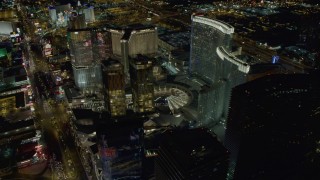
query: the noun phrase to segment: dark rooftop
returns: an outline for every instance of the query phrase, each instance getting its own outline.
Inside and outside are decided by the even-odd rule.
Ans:
[[[33,119],[26,120],[22,120],[17,122],[9,122],[2,119],[0,119],[0,132],[2,133],[7,132],[18,129],[30,126],[33,126],[34,124],[34,123]]]
[[[126,26],[125,29],[138,30],[140,30],[153,28],[155,27],[151,25],[139,24],[133,24]]]
[[[70,11],[71,9],[71,4],[64,4],[66,5],[61,5],[55,6],[56,11],[57,13],[66,11]]]
[[[4,77],[17,76],[24,76],[26,75],[26,71],[24,67],[22,66],[14,66],[16,67],[7,68],[4,72]]]
[[[265,63],[261,63],[259,64],[254,64],[250,66],[250,69],[249,74],[254,74],[263,73],[269,71],[279,71],[279,72],[283,70],[285,70],[285,68],[280,64]]]
[[[294,89],[302,89],[309,88],[310,84],[311,76],[307,74],[271,74],[273,75],[268,75],[240,85],[235,87],[234,89],[245,89],[250,90],[250,94],[253,95],[256,91],[259,95],[263,90],[267,94],[272,94],[272,92],[281,90]]]
[[[171,51],[171,56],[172,54],[173,58],[175,58],[179,60],[185,61],[189,61],[190,53],[190,51],[187,51],[181,48],[177,49]]]
[[[96,28],[86,28],[76,29],[68,28],[68,32],[73,32],[86,31],[90,32],[96,30]]]
[[[74,86],[68,85],[66,85],[61,88],[63,88],[65,93],[68,100],[69,101],[71,101],[72,98],[79,97],[81,95],[79,91],[80,90],[77,90]]]
[[[121,124],[130,126],[131,125],[136,126],[138,125],[139,127],[139,123],[141,119],[146,119],[133,112],[132,110],[127,110],[126,114],[125,116],[115,117],[111,117],[109,113],[110,112],[104,112],[99,114],[98,119],[98,121],[96,121],[100,127],[98,127],[98,128],[102,127],[99,125],[105,126],[103,125],[110,126],[117,126],[121,127]],[[142,123],[141,126],[142,128]]]
[[[99,152],[98,145],[96,144],[90,146],[91,151],[95,154]]]
[[[4,86],[0,86],[0,93],[7,91],[9,91],[18,90],[22,88],[22,86],[10,86],[6,87]]]
[[[76,119],[94,119],[95,115],[94,117],[95,113],[92,110],[88,109],[72,109],[73,112]]]
[[[7,95],[0,96],[0,99],[9,97],[13,97],[14,96],[16,100],[15,99],[16,105],[15,103],[16,107],[24,107],[25,105],[25,97],[24,92],[17,92],[19,93],[15,93]]]
[[[184,48],[188,50],[189,49],[190,39],[190,32],[188,31],[184,31],[182,32],[167,32],[161,35],[159,35],[159,39],[160,39],[174,47]]]
[[[131,35],[132,29],[125,29],[125,32],[122,38],[120,39],[123,40],[129,40],[129,39]]]
[[[136,24],[126,26],[122,27],[119,27],[114,25],[108,24],[104,24],[103,26],[97,27],[90,27],[79,29],[73,29],[69,28],[68,31],[70,32],[87,31],[106,31],[111,29],[116,30],[123,30],[125,31],[125,35],[121,38],[124,39],[128,39],[130,36],[132,31],[135,30],[141,30],[155,28],[155,27],[150,25]]]
[[[211,133],[208,129],[202,128],[198,128],[196,129],[176,129],[170,130],[164,133],[160,143],[160,147],[166,149],[176,161],[183,169],[187,171],[201,164],[205,164],[213,160],[217,160],[222,157],[226,157],[228,153],[226,149],[217,139],[216,135]]]
[[[147,64],[150,62],[148,61],[153,61],[154,59],[147,56],[146,56],[139,54],[134,58],[131,59],[137,64]]]
[[[91,110],[89,109],[72,109],[74,115],[76,119],[76,121],[75,125],[76,125],[78,131],[89,134],[94,132],[95,130],[95,126],[94,128],[93,122],[97,114]]]
[[[120,62],[116,59],[109,58],[106,60],[101,61],[102,64],[106,67],[110,66],[111,65],[119,64]]]

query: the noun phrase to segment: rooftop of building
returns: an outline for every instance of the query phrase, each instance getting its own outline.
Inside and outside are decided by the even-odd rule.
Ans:
[[[150,58],[150,57],[139,54],[137,56],[131,59],[133,63],[134,62],[136,64],[149,64],[153,62],[153,58]]]
[[[74,115],[76,119],[94,119],[95,112],[91,111],[93,110],[87,109],[72,109]]]
[[[276,71],[280,72],[284,70],[284,68],[281,64],[277,63],[276,64],[270,63],[256,63],[258,64],[253,64],[250,69],[249,74],[256,74],[268,72],[272,71]]]
[[[23,107],[25,108],[20,108],[17,112],[13,113],[11,113],[8,117],[7,115],[6,119],[11,122],[16,122],[26,120],[33,119],[34,117],[33,112],[30,107]],[[21,97],[19,98],[24,98],[25,97]],[[21,104],[23,101],[23,99],[20,101],[22,101]]]
[[[185,61],[187,61],[188,62],[190,58],[190,53],[189,49],[180,48],[178,49],[172,50],[171,53],[172,57],[178,60]]]
[[[5,95],[6,93],[4,92],[11,91],[19,90],[24,87],[20,86],[13,86],[5,84],[0,84],[0,96],[1,94]]]
[[[13,92],[10,94],[8,94],[0,95],[0,99],[4,99],[9,97],[13,97],[14,95],[15,99],[15,103],[16,107],[24,107],[25,103],[25,95],[23,91],[16,91],[18,92]],[[19,90],[18,88],[17,90]],[[8,91],[7,89],[6,91]]]
[[[237,131],[241,132],[241,141],[245,142],[247,140],[254,142],[256,138],[256,142],[253,146],[260,147],[257,143],[261,143],[273,149],[277,149],[281,151],[285,149],[291,152],[296,150],[300,153],[307,153],[299,148],[291,148],[290,144],[294,146],[295,142],[298,142],[298,146],[307,147],[301,143],[317,143],[311,140],[316,128],[314,128],[319,126],[320,104],[320,83],[318,79],[320,73],[318,72],[307,74],[281,74],[269,75],[235,87],[232,92],[231,103],[228,122],[228,126],[227,130]],[[260,150],[251,150],[255,153],[259,154]],[[252,152],[247,154],[252,157]],[[294,142],[287,139],[295,139]],[[274,144],[271,147],[268,143]],[[230,149],[233,153],[235,149]],[[302,157],[307,158],[304,154]],[[248,163],[245,159],[243,162]],[[263,160],[268,162],[268,159]],[[313,132],[311,136],[310,132]],[[250,149],[251,147],[246,146]]]
[[[121,65],[120,61],[116,59],[110,58],[109,58],[106,60],[101,61],[101,64],[105,67],[120,67]]]
[[[280,94],[294,94],[305,93],[311,96],[313,91],[314,93],[320,89],[320,84],[317,76],[320,72],[316,71],[309,74],[273,74],[269,75],[247,82],[247,83],[236,86],[233,91],[241,92],[244,95],[253,97],[257,96],[261,96],[261,92],[268,96],[272,96],[278,98]]]
[[[68,28],[68,32],[88,31],[107,31],[111,30],[120,31],[122,32],[123,31],[125,32],[124,37],[123,35],[122,39],[127,40],[130,38],[132,31],[137,30],[135,31],[150,29],[155,29],[155,26],[150,25],[138,24],[134,24],[126,26],[118,26],[111,24],[106,24],[96,27],[89,27],[76,29],[70,28]]]
[[[66,11],[70,11],[72,9],[71,4],[65,4],[63,5],[59,5],[55,6],[55,8],[57,13]]]
[[[111,117],[110,113],[106,111],[98,114],[98,116],[96,116],[97,120],[98,121],[94,121],[97,122],[98,128],[102,127],[99,125],[113,126],[121,126],[121,124],[126,126],[130,126],[130,125],[134,126],[141,125],[141,128],[143,122],[140,120],[146,120],[146,118],[140,114],[138,114],[134,112],[131,110],[127,110],[126,113],[126,115],[122,116],[115,117]],[[140,121],[141,123],[141,124],[139,123]]]
[[[75,124],[77,128],[77,130],[83,133],[90,134],[94,132],[95,130],[94,123],[94,119],[95,119],[97,114],[90,109],[72,109],[72,111],[74,115],[76,120],[75,119]]]
[[[160,148],[165,148],[170,154],[174,159],[183,169],[187,171],[192,169],[197,166],[202,164],[206,164],[211,161],[217,161],[221,159],[221,157],[225,157],[225,159],[228,159],[228,152],[224,146],[218,141],[216,135],[212,133],[207,129],[203,128],[197,128],[195,129],[175,129],[169,130],[164,133],[160,144]]]
[[[26,76],[26,74],[27,74],[25,69],[24,66],[21,65],[20,67],[20,65],[18,66],[7,68],[4,70],[4,78],[12,76]]]
[[[206,17],[195,15],[192,16],[192,21],[208,25],[213,27],[217,29],[226,34],[230,34],[234,33],[234,27],[230,25],[225,22],[215,19],[213,19]]]
[[[257,59],[249,55],[243,54],[239,55],[236,55],[235,57],[242,60],[243,62],[247,62],[246,63],[251,65],[260,63],[262,62]]]
[[[131,146],[128,144],[123,144],[124,142],[126,143],[130,143],[130,136],[134,134],[139,136],[143,136],[143,122],[147,120],[147,118],[142,116],[142,115],[137,114],[130,110],[127,110],[127,112],[125,116],[113,117],[112,118],[108,112],[104,112],[99,114],[97,119],[95,122],[95,126],[98,139],[99,138],[103,137],[100,135],[105,135],[108,140],[108,145],[113,146]]]
[[[155,27],[150,25],[136,24],[132,24],[124,27],[122,27],[122,30],[124,30],[124,34],[122,38],[120,39],[125,40],[129,40],[131,35],[133,31],[137,31],[149,29],[155,29]]]
[[[190,41],[190,32],[188,31],[184,31],[182,32],[166,32],[160,35],[159,34],[159,39],[163,40],[164,41],[172,46],[177,47],[189,47]]]
[[[129,40],[132,32],[132,29],[126,29],[125,28],[124,33],[121,39],[122,40]]]
[[[155,26],[151,25],[142,24],[138,23],[139,24],[131,24],[127,26],[124,27],[124,29],[133,30],[140,30],[151,29],[155,29]]]
[[[34,120],[31,118],[26,120],[14,121],[16,122],[7,121],[2,117],[0,115],[0,132],[5,134],[7,132],[20,129],[25,128],[32,126],[34,126]],[[17,133],[20,131],[16,131]]]
[[[68,28],[68,32],[77,32],[88,31],[89,32],[94,31],[97,29],[95,28],[89,28],[88,27],[84,28],[76,29]]]
[[[68,100],[71,101],[72,98],[75,98],[81,96],[81,94],[79,90],[73,85],[65,85],[62,87]]]

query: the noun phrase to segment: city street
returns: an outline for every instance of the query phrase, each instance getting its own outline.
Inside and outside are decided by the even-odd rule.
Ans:
[[[74,139],[68,130],[70,119],[66,112],[66,108],[64,102],[58,103],[50,98],[46,98],[42,96],[43,92],[39,92],[39,88],[36,86],[34,74],[39,71],[50,73],[49,65],[45,58],[40,50],[38,43],[34,43],[33,38],[38,39],[40,36],[32,36],[28,34],[26,35],[32,39],[25,42],[28,55],[28,62],[27,71],[35,97],[34,105],[36,118],[36,124],[42,131],[46,148],[48,155],[49,164],[48,168],[50,169],[52,179],[73,179],[77,180],[86,179],[86,175],[81,163],[75,144]],[[33,24],[31,23],[26,24],[26,19],[24,23],[27,29],[34,29]],[[41,174],[39,177],[45,179]],[[32,31],[27,31],[33,35]]]
[[[243,36],[244,30],[255,31],[249,26],[230,23],[236,29],[230,28],[222,22],[205,17],[210,14],[224,16],[230,15],[239,10],[237,22],[242,22],[242,16],[247,16],[248,21],[259,14],[255,12],[248,12],[251,8],[243,8],[212,3],[205,6],[189,0],[188,5],[178,4],[168,1],[150,1],[136,0],[119,2],[105,0],[110,3],[82,2],[72,7],[54,2],[45,1],[41,6],[40,1],[27,2],[18,13],[24,49],[23,59],[32,91],[29,101],[32,106],[31,114],[35,116],[34,121],[36,128],[42,135],[40,141],[46,156],[46,169],[34,176],[18,174],[19,170],[16,166],[11,177],[25,179],[79,180],[96,179],[100,177],[112,177],[141,170],[142,148],[146,149],[147,157],[158,157],[166,159],[161,153],[160,135],[179,127],[188,128],[204,127],[213,130],[221,144],[227,144],[226,125],[230,120],[227,109],[234,109],[230,96],[238,98],[237,91],[230,92],[236,83],[245,83],[244,78],[251,75],[255,77],[273,73],[267,68],[279,70],[284,74],[305,73],[309,67],[300,61],[291,59],[279,50],[280,46],[270,47],[266,42],[250,39],[256,36]],[[122,125],[122,117],[113,117],[112,111],[126,108],[114,103],[113,97],[115,93],[121,99],[126,98],[127,109],[142,112],[144,117],[149,117],[151,125],[144,137],[146,141],[142,143],[134,130],[126,124]],[[80,121],[90,118],[82,117],[91,113],[81,109],[84,113],[77,113],[76,108],[91,108],[96,111],[95,106],[98,101],[107,106],[110,116],[105,117],[100,114],[99,118],[105,121],[115,119],[120,128],[108,124],[97,127],[96,118],[94,124]],[[161,93],[161,98],[155,99],[156,85],[165,84],[167,89],[169,82],[185,87],[188,91],[170,88],[165,96]],[[113,58],[120,59],[120,53],[116,53],[117,47],[121,53],[121,63],[125,65],[126,70],[129,61],[131,82],[123,84],[124,76],[129,78],[126,71],[113,68]],[[231,45],[242,51],[237,59],[230,55],[218,58],[220,46],[231,49]],[[205,159],[206,147],[199,144],[201,151],[192,147],[190,156]],[[151,168],[149,175],[156,179],[160,179],[157,165],[152,161],[149,166],[142,163],[146,169]],[[173,154],[163,166],[173,164],[177,154]],[[96,128],[96,133],[86,133],[87,125]],[[154,105],[153,99],[159,104],[168,106],[163,110]],[[281,28],[295,28],[283,23],[276,23]],[[210,80],[193,78],[193,73],[198,74]],[[232,154],[227,159],[231,162],[236,162],[236,155]],[[96,93],[103,86],[103,97]],[[130,153],[134,144],[139,152]],[[217,166],[209,169],[216,171],[223,169]],[[154,26],[155,31],[149,32],[149,25]],[[100,71],[102,62],[109,63]],[[160,78],[153,82],[152,74]],[[263,24],[263,31],[267,32],[267,25]],[[65,93],[72,100],[67,102]],[[152,68],[144,62],[152,62]],[[99,85],[99,89],[93,89],[93,85]],[[142,135],[142,123],[138,128]],[[258,20],[251,21],[253,27]],[[76,131],[74,122],[79,123]],[[280,92],[289,94],[292,90]],[[72,80],[72,88],[67,87]],[[217,157],[222,154],[212,152]],[[260,7],[259,12],[265,13],[270,11],[262,11]],[[151,148],[147,150],[148,140]],[[203,171],[199,170],[198,179]],[[234,70],[233,66],[238,66],[238,70]],[[129,176],[117,179],[129,179]],[[140,54],[147,57],[140,59]],[[215,158],[215,165],[220,164]],[[193,65],[200,67],[194,70]],[[231,144],[238,146],[237,141]],[[250,71],[246,69],[250,63]],[[87,32],[84,37],[82,31]],[[90,178],[96,174],[97,178]],[[126,157],[121,159],[115,156]],[[87,29],[83,28],[85,22]],[[269,15],[263,15],[263,19]],[[141,25],[147,25],[147,29]],[[176,144],[177,140],[170,144]],[[101,82],[101,71],[103,77]],[[220,82],[213,84],[209,82]]]
[[[53,177],[57,176],[58,173],[63,173],[69,179],[82,179],[79,177],[87,177],[83,173],[85,172],[82,167],[81,162],[78,156],[72,135],[66,131],[65,126],[69,123],[69,118],[66,112],[64,104],[60,103],[56,103],[51,100],[39,100],[35,106],[36,112],[40,117],[37,117],[40,122],[44,136],[45,141],[47,146],[48,152],[51,158],[55,155],[55,160],[62,162],[63,166],[63,171],[59,172],[53,167]]]

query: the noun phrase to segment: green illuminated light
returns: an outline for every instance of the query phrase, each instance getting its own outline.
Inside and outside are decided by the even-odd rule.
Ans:
[[[1,48],[0,51],[0,57],[4,57],[7,56],[7,52],[6,48]]]

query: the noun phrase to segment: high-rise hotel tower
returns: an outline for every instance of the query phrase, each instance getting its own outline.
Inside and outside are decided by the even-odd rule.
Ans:
[[[102,61],[101,66],[102,64],[103,83],[105,87],[104,89],[105,91],[106,100],[107,108],[111,115],[112,116],[122,116],[126,114],[125,92],[125,76],[123,66],[120,62],[114,59],[109,58],[108,60]]]
[[[200,79],[206,83],[202,85],[202,89],[199,93],[198,101],[199,123],[209,128],[210,128],[222,120],[226,119],[228,111],[228,106],[229,102],[227,96],[228,96],[227,83],[230,76],[230,72],[234,69],[232,64],[220,58],[217,51],[219,47],[223,47],[228,52],[230,52],[232,35],[234,32],[234,28],[226,23],[216,20],[200,16],[192,15],[192,23],[190,59],[190,63],[189,71],[190,75]]]
[[[138,54],[136,58],[132,58],[130,62],[130,76],[132,92],[133,104],[134,111],[140,113],[144,113],[153,112],[154,110],[154,89],[152,71],[153,64],[153,60],[152,59],[145,56],[139,55]]]
[[[90,29],[69,29],[68,32],[70,51],[71,60],[73,68],[74,77],[76,86],[83,91],[92,90],[97,88],[101,88],[102,85],[101,68],[100,64],[95,60],[94,56],[93,51],[92,33]]]
[[[218,82],[221,78],[225,72],[222,67],[222,63],[219,58],[215,50],[220,46],[227,47],[225,48],[230,49],[231,45],[232,34],[234,33],[234,28],[226,23],[220,21],[199,16],[192,16],[192,21],[191,44],[190,65],[189,69],[190,73],[199,77],[206,81],[207,83],[212,84]]]
[[[121,62],[123,65],[125,74],[128,75],[129,71],[129,58],[135,58],[139,54],[147,56],[154,56],[157,52],[158,48],[157,37],[157,28],[152,26],[138,25],[131,25],[127,27],[120,30],[112,29],[110,30],[111,34],[113,55],[121,58]]]

